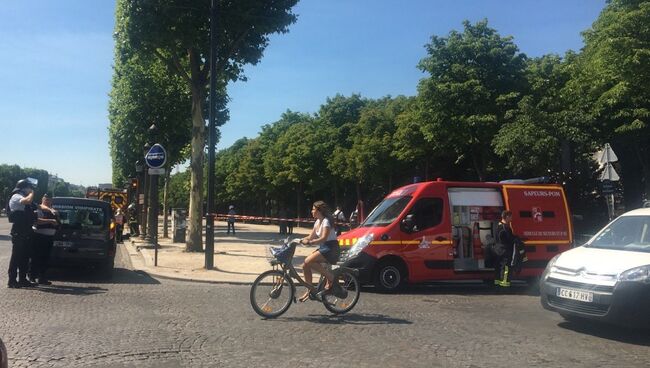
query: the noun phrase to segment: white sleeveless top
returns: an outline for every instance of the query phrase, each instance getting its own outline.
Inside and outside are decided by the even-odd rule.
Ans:
[[[316,220],[314,227],[317,238],[320,238],[322,233],[324,230],[324,228],[329,227],[330,231],[327,238],[325,241],[337,240],[336,231],[334,231],[328,219],[324,218],[321,223],[321,220]]]

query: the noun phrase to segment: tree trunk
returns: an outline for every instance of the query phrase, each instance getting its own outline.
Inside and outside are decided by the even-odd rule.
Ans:
[[[168,229],[168,188],[170,177],[170,168],[167,168],[165,175],[165,179],[163,197],[163,209],[164,213],[163,218],[163,238],[169,238]]]
[[[204,97],[199,88],[192,88],[192,124],[191,147],[191,158],[190,165],[191,175],[188,230],[188,237],[186,243],[186,251],[190,251],[199,252],[203,250],[202,237],[203,199],[203,175],[205,140],[205,122],[203,116],[203,108]]]
[[[296,217],[298,218],[302,218],[301,214],[302,198],[302,191],[303,185],[301,181],[297,186],[297,206]],[[300,226],[300,222],[298,222],[297,226]]]
[[[473,165],[477,175],[479,181],[482,182],[484,181],[484,175],[480,162],[479,158],[475,150],[473,148],[471,151],[471,156]]]
[[[639,161],[640,165],[642,169],[642,177],[644,184],[644,199],[650,200],[650,160],[648,157],[648,153],[647,149],[643,149],[639,143],[634,143],[634,150]]]

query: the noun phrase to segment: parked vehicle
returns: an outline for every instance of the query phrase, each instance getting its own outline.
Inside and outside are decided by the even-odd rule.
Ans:
[[[585,244],[554,257],[549,263],[540,282],[541,302],[544,308],[557,312],[567,319],[591,319],[618,324],[642,327],[650,327],[650,243],[650,208],[643,208],[625,213],[607,225]]]
[[[115,225],[110,203],[98,200],[75,198],[54,197],[52,201],[52,207],[58,211],[61,224],[54,237],[51,261],[52,266],[96,266],[109,275],[113,269],[116,250]]]
[[[525,243],[528,259],[517,277],[537,282],[548,261],[557,254],[570,248],[573,240],[571,218],[562,186],[555,184],[539,184],[536,180],[493,183],[479,182],[453,182],[440,180],[414,184],[402,187],[389,194],[369,215],[359,227],[338,237],[339,243],[343,249],[358,244],[369,244],[350,267],[359,269],[362,283],[373,283],[380,291],[393,291],[399,289],[405,282],[414,283],[437,280],[493,279],[493,268],[490,247],[494,244],[495,234],[502,210],[507,209],[513,212],[512,226],[515,232]]]

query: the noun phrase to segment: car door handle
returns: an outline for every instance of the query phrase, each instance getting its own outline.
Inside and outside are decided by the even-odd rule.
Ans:
[[[442,241],[447,240],[447,238],[440,236],[439,236],[434,239],[437,241]]]

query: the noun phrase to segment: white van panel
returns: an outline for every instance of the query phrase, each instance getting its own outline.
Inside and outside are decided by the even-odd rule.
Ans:
[[[450,204],[451,207],[456,206],[475,206],[498,207],[503,207],[503,200],[500,191],[495,188],[450,188],[448,189]]]

